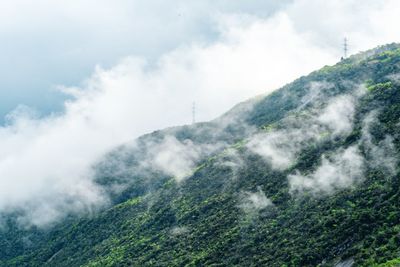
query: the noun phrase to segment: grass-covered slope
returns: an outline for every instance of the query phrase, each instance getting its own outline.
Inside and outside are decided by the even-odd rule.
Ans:
[[[215,121],[189,126],[167,129],[140,138],[135,146],[122,147],[107,156],[98,167],[98,181],[111,194],[113,203],[108,209],[91,216],[80,219],[72,218],[49,231],[9,229],[1,234],[3,249],[0,253],[0,266],[333,266],[341,261],[354,262],[354,266],[397,266],[400,253],[400,180],[397,161],[400,144],[400,83],[397,75],[400,71],[400,47],[394,44],[360,54],[301,78],[269,95],[239,105]],[[167,135],[172,135],[179,141],[191,140],[193,147],[215,146],[215,149],[208,149],[194,160],[195,167],[179,181],[163,171],[143,167],[143,157]],[[334,132],[343,126],[329,125],[313,129],[315,123],[323,121],[319,115],[331,101],[340,96],[349,96],[353,114],[349,131],[344,134]],[[295,155],[288,165],[274,167],[274,161],[256,152],[266,142],[251,143],[260,138],[275,137],[285,155]],[[362,174],[354,172],[352,159],[334,157],[356,146],[362,161]],[[346,171],[336,183],[318,179],[334,167],[343,165]],[[21,241],[28,234],[35,238],[35,244],[26,245]],[[302,177],[304,184],[294,188],[292,177]],[[123,190],[113,191],[116,185],[124,185]],[[350,171],[351,180],[343,180]],[[324,163],[332,168],[323,169]]]

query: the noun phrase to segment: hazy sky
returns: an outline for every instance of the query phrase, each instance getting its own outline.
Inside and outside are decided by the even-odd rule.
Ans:
[[[194,99],[197,104],[197,121],[208,120],[216,117],[237,103],[259,94],[267,94],[298,77],[326,65],[336,63],[342,55],[343,36],[348,36],[350,53],[372,48],[378,45],[398,41],[400,37],[400,2],[396,0],[359,0],[337,1],[307,0],[288,1],[212,0],[176,0],[172,1],[152,0],[68,0],[62,1],[40,0],[1,0],[0,6],[0,118],[7,114],[4,125],[0,127],[0,213],[18,208],[26,210],[25,223],[44,225],[62,217],[64,213],[86,211],[106,201],[100,190],[93,184],[91,166],[109,150],[140,135],[157,129],[191,122],[191,107]]]
[[[40,0],[36,1],[22,0],[2,0],[0,4],[0,82],[0,123],[4,116],[19,104],[24,104],[34,108],[42,114],[62,109],[65,96],[56,89],[58,85],[76,86],[90,76],[97,64],[107,68],[113,67],[120,59],[129,56],[139,56],[149,61],[150,65],[158,60],[161,56],[182,46],[193,45],[205,46],[221,41],[226,33],[221,24],[222,16],[242,16],[236,26],[240,28],[256,18],[270,22],[279,15],[286,16],[292,32],[338,59],[342,40],[345,35],[350,38],[350,52],[354,52],[387,42],[399,40],[396,28],[398,5],[395,0],[361,1],[330,1],[304,0],[293,1],[285,0],[274,1],[236,0],[176,0],[172,1],[152,0],[145,1],[133,0],[78,0],[60,1]],[[295,49],[295,44],[288,44],[291,40],[285,34],[281,36],[271,35],[270,43],[283,45],[270,50],[270,54],[291,52],[286,49]],[[275,27],[282,27],[283,18]],[[303,66],[294,66],[300,70]],[[269,66],[264,66],[267,73]]]
[[[36,1],[24,0],[2,0],[0,6],[0,118],[21,103],[34,107],[43,113],[62,107],[63,95],[57,92],[56,85],[77,85],[94,71],[96,65],[111,67],[121,58],[132,55],[138,55],[152,62],[156,60],[163,54],[180,46],[196,43],[203,44],[212,43],[220,37],[218,17],[223,14],[249,14],[264,17],[272,14],[288,1],[269,1],[187,0],[164,1],[160,0],[141,1],[133,0],[76,0],[60,1],[40,0]]]

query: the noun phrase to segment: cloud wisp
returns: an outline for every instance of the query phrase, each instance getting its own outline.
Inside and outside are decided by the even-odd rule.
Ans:
[[[374,168],[379,169],[387,174],[391,176],[396,174],[397,170],[397,166],[399,161],[397,156],[397,152],[395,146],[393,142],[393,136],[387,135],[381,140],[377,142],[374,138],[371,132],[373,127],[379,127],[380,124],[378,119],[379,111],[375,110],[366,115],[363,121],[362,136],[360,142],[363,146],[369,161],[370,166]]]
[[[242,211],[249,215],[253,215],[268,207],[273,206],[273,205],[272,201],[268,198],[267,198],[265,194],[260,187],[259,188],[258,186],[257,191],[253,192],[246,191],[241,193],[240,198],[240,202],[238,206]]]
[[[199,160],[224,146],[224,143],[204,144],[195,144],[189,138],[182,141],[177,140],[177,138],[171,135],[166,135],[160,143],[148,143],[147,146],[149,149],[145,158],[141,163],[142,167],[160,171],[167,175],[173,176],[176,182],[182,182],[187,176],[191,175],[199,161]]]
[[[309,89],[311,97],[315,99],[312,104],[308,109],[306,115],[297,114],[287,117],[275,127],[266,132],[257,134],[251,137],[249,141],[246,145],[251,151],[261,156],[270,164],[273,169],[279,170],[283,170],[288,168],[295,163],[296,158],[302,150],[312,142],[320,142],[329,138],[342,137],[347,135],[352,131],[357,97],[350,94],[342,95],[330,98],[326,96],[319,96],[316,98],[315,86],[311,85]],[[332,86],[327,84],[318,88],[319,92]],[[306,107],[306,102],[301,106]]]
[[[288,175],[290,188],[290,192],[294,194],[310,192],[316,195],[327,194],[333,193],[341,189],[353,187],[364,180],[367,167],[381,170],[388,175],[392,176],[396,174],[398,165],[397,152],[394,145],[392,136],[386,135],[381,141],[376,141],[371,132],[372,128],[380,125],[378,118],[379,111],[375,110],[367,114],[362,122],[361,137],[357,143],[345,149],[342,148],[329,155],[322,155],[320,165],[312,172],[308,174],[302,174],[297,171],[293,174]]]
[[[359,150],[358,146],[352,146],[346,149],[340,149],[330,156],[324,155],[322,157],[321,163],[315,171],[307,175],[303,175],[298,172],[294,174],[290,174],[288,177],[291,193],[300,193],[308,191],[318,195],[323,194],[329,194],[334,192],[339,189],[349,188],[362,180],[364,172],[364,159]]]

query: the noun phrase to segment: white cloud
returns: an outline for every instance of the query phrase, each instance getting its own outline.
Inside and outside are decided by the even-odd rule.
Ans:
[[[337,189],[349,188],[362,180],[364,171],[364,159],[357,146],[352,146],[346,149],[340,149],[333,155],[329,157],[325,156],[322,156],[322,161],[315,171],[309,174],[303,175],[299,173],[289,175],[288,178],[291,192],[294,193],[309,191],[315,194],[326,193],[328,194],[333,192]]]
[[[230,177],[229,181],[235,183],[239,178],[240,173],[240,169],[244,166],[244,162],[241,154],[237,149],[231,148],[227,148],[224,152],[222,156],[217,158],[216,165],[220,168],[226,168],[230,170]],[[229,184],[225,185],[229,187]]]
[[[270,206],[274,206],[271,200],[267,198],[265,194],[260,187],[259,187],[256,192],[242,192],[240,199],[240,204],[238,205],[244,212],[249,214],[253,214],[257,212]]]
[[[174,136],[169,135],[164,137],[160,143],[148,143],[147,145],[149,149],[147,156],[141,164],[145,167],[159,170],[174,177],[177,182],[181,182],[189,175],[191,175],[201,157],[220,148],[223,144],[201,145],[195,145],[191,140],[187,139],[179,142]]]
[[[307,111],[308,116],[302,116],[288,117],[281,121],[279,129],[273,129],[267,132],[257,134],[251,137],[246,145],[251,151],[261,156],[270,164],[273,169],[282,170],[286,169],[292,165],[300,152],[312,142],[319,142],[331,137],[344,136],[348,135],[353,129],[353,124],[356,100],[357,100],[353,95],[342,95],[331,98],[324,96],[323,91],[327,88],[331,88],[331,85],[327,84],[316,86],[312,84],[309,89],[310,93],[309,95],[313,102]],[[304,100],[303,107],[311,102]]]
[[[284,130],[269,132],[271,133],[260,134],[253,136],[247,145],[248,148],[255,153],[261,156],[268,162],[271,164],[272,168],[276,169],[281,170],[288,168],[293,162],[297,153],[298,153],[301,148],[301,144],[303,140],[313,136],[308,136],[308,131],[303,132],[302,129],[292,129],[288,131]]]
[[[395,175],[397,171],[397,166],[399,162],[396,149],[391,135],[386,135],[384,139],[378,142],[374,141],[373,135],[371,134],[371,130],[373,126],[380,125],[379,121],[377,117],[379,113],[377,110],[371,112],[367,115],[363,121],[361,141],[367,154],[370,166],[384,171],[390,175]]]
[[[354,114],[355,110],[355,105],[353,97],[348,95],[344,95],[336,98],[331,102],[328,105],[318,117],[317,120],[328,127],[334,135],[343,135],[348,134],[352,131],[353,127]]]
[[[189,232],[189,228],[185,226],[175,226],[177,227],[173,227],[170,232],[171,236],[175,237],[176,236],[181,236],[187,234]]]
[[[263,89],[269,90],[317,67],[335,62],[342,54],[342,37],[347,36],[350,41],[350,54],[382,44],[399,40],[398,31],[400,4],[395,0],[365,0],[333,1],[327,2],[315,0],[277,1],[213,0],[198,1],[176,0],[173,4],[160,0],[137,1],[117,0],[112,2],[103,0],[85,0],[53,1],[3,0],[0,4],[0,32],[4,40],[0,44],[0,70],[3,74],[3,78],[0,82],[0,97],[3,101],[0,106],[1,115],[18,101],[48,109],[57,105],[48,100],[61,98],[46,91],[56,83],[75,84],[86,76],[95,64],[103,64],[109,67],[119,59],[129,55],[142,55],[154,64],[159,57],[180,46],[190,46],[194,44],[206,45],[214,43],[226,35],[221,17],[229,17],[237,19],[228,19],[231,31],[238,33],[256,20],[260,22],[254,29],[259,29],[258,34],[246,37],[258,42],[254,55],[244,57],[253,64],[262,68],[258,70],[271,81],[265,84]],[[250,82],[246,90],[253,90]]]
[[[362,134],[360,140],[354,145],[346,149],[340,149],[332,155],[323,155],[319,166],[313,172],[306,174],[302,174],[297,172],[288,176],[291,193],[299,193],[308,191],[318,195],[322,193],[329,194],[335,192],[335,190],[352,187],[363,180],[366,166],[382,170],[390,175],[395,175],[397,171],[398,160],[397,153],[392,136],[387,135],[381,140],[375,140],[371,132],[373,127],[379,127],[378,112],[379,111],[375,110],[366,115],[362,123]],[[339,108],[339,106],[335,101],[333,104],[337,113],[342,113],[342,111],[347,110],[346,114],[354,113],[354,105],[346,101],[349,106]],[[330,125],[334,125],[338,122],[346,122],[342,125],[347,125],[347,121],[342,119],[330,122]],[[345,129],[349,133],[353,126],[345,127],[340,126],[336,129]],[[336,118],[336,115],[332,115],[328,104],[329,117]],[[361,153],[360,148],[363,149],[364,155]]]

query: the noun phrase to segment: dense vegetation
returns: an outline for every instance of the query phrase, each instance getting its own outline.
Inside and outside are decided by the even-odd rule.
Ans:
[[[215,121],[158,131],[140,138],[137,146],[120,147],[108,155],[97,167],[98,183],[109,189],[117,184],[126,186],[122,192],[109,190],[113,203],[108,209],[91,216],[78,219],[72,217],[49,230],[37,229],[20,229],[14,225],[13,216],[8,218],[8,227],[0,233],[0,266],[332,266],[342,261],[354,262],[355,266],[398,266],[400,262],[400,178],[397,164],[394,173],[390,174],[378,166],[368,165],[361,181],[355,185],[335,190],[329,194],[305,192],[301,194],[291,193],[287,175],[297,170],[308,174],[319,166],[322,155],[359,143],[362,138],[364,121],[371,112],[378,110],[377,119],[371,127],[372,142],[379,144],[388,135],[393,136],[394,152],[400,149],[399,123],[400,113],[400,84],[394,76],[400,72],[400,45],[391,44],[348,58],[333,66],[328,66],[299,79],[268,95],[240,104]],[[293,164],[284,170],[273,169],[262,157],[252,152],[245,144],[254,133],[273,131],[284,127],[284,120],[293,117],[300,122],[309,115],[315,105],[323,105],[325,100],[338,95],[347,94],[360,84],[368,89],[357,101],[353,131],[344,137],[326,138],[319,142],[310,142],[304,146]],[[196,145],[223,143],[221,147],[196,160],[197,167],[184,181],[177,183],[174,178],[157,170],[140,168],[140,162],[149,149],[167,135],[173,135],[179,140],[190,139]],[[273,205],[246,211],[241,207],[244,193],[261,191],[272,201]],[[320,103],[303,101],[308,97],[310,85],[316,82],[331,84]],[[237,163],[233,167],[226,162]]]

